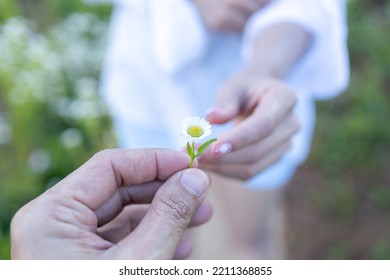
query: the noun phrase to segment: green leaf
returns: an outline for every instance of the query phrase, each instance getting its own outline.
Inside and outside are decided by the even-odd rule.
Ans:
[[[193,152],[191,147],[188,141],[187,143],[187,151],[188,155],[192,158],[194,157],[194,152]]]
[[[210,140],[209,140],[200,146],[197,152],[196,157],[199,157],[204,150],[213,143],[217,141],[217,139],[215,138]]]

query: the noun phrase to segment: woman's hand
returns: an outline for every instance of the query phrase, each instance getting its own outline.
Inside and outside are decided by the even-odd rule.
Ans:
[[[279,160],[290,147],[292,137],[299,127],[297,120],[293,113],[296,96],[292,89],[282,82],[274,79],[266,78],[262,80],[253,78],[249,75],[240,74],[227,81],[220,89],[215,106],[209,111],[207,118],[211,123],[220,124],[230,121],[234,121],[233,127],[226,131],[210,149],[202,155],[200,162],[201,167],[226,176],[244,180],[249,179]]]

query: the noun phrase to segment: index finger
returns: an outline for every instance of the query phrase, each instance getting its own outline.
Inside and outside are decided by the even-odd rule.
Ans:
[[[270,135],[279,124],[292,109],[295,102],[294,94],[284,94],[281,96],[276,95],[274,91],[269,91],[262,95],[254,111],[244,120],[223,134],[214,145],[212,148],[213,155],[221,155],[238,150],[246,146],[254,143]]]
[[[158,181],[164,181],[178,171],[188,167],[188,156],[184,153],[172,151],[164,149],[151,149],[125,150],[115,149],[100,152],[95,155],[82,166],[68,176],[54,188],[58,190],[63,190],[76,200],[81,202],[89,208],[95,210],[102,206],[114,193],[119,187],[124,186],[138,185],[149,182]]]

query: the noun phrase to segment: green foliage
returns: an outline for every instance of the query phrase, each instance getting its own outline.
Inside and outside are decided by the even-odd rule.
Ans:
[[[358,204],[357,198],[354,189],[350,182],[345,179],[340,178],[336,178],[331,178],[321,185],[321,183],[319,183],[323,189],[321,197],[316,195],[312,197],[314,203],[324,215],[331,216],[335,223],[343,223],[347,222],[355,217]]]
[[[0,233],[0,260],[10,259],[10,244],[9,237],[7,234],[6,236],[1,234],[1,230]]]
[[[372,255],[370,256],[372,259],[379,260],[389,260],[390,258],[390,240],[386,239],[388,240],[381,240],[377,241],[373,248]]]
[[[9,224],[15,211],[25,203],[45,190],[76,168],[96,151],[115,145],[109,117],[97,93],[102,57],[104,51],[107,22],[111,6],[86,6],[81,0],[0,0],[0,237],[0,260],[9,258]],[[379,219],[378,225],[388,220],[390,201],[388,167],[390,163],[390,94],[390,0],[363,1],[359,0],[349,0],[349,17],[350,35],[349,44],[352,70],[350,87],[342,96],[333,100],[320,103],[318,107],[318,123],[312,151],[307,165],[322,175],[316,194],[311,191],[307,198],[312,204],[308,212],[318,210],[326,221],[330,217],[334,224],[354,227],[356,237],[364,226],[358,224],[361,219]],[[390,232],[384,233],[378,241],[371,235],[364,258],[390,259]],[[347,235],[344,240],[331,241],[321,256],[332,259],[357,258]],[[378,232],[385,231],[386,227],[378,228]]]
[[[328,258],[328,259],[337,260],[343,260],[348,259],[348,249],[349,251],[348,245],[344,243],[340,243],[329,247],[327,254]]]
[[[107,18],[110,14],[111,6],[107,5],[97,5],[93,6],[87,5],[81,0],[74,0],[70,1],[66,0],[2,0],[0,4],[0,23],[4,22],[8,19],[16,15],[20,15],[33,21],[42,27],[50,26],[75,12],[86,12],[93,13],[102,18]]]
[[[324,253],[318,253],[317,257],[334,259],[345,258],[390,258],[389,250],[390,238],[389,227],[382,227],[384,221],[389,221],[390,198],[388,168],[390,161],[390,94],[390,1],[366,1],[350,0],[349,5],[349,44],[351,67],[351,81],[348,90],[338,98],[318,104],[318,123],[312,150],[308,165],[322,176],[323,180],[317,184],[321,186],[316,194],[309,197],[314,210],[320,211],[320,217],[327,221],[332,221],[335,231],[344,232],[337,238],[345,238],[345,242],[335,241],[330,233],[328,242],[333,245],[321,249]],[[369,236],[362,221],[370,221],[370,225],[379,228],[372,229],[378,236]],[[360,237],[365,243],[354,243]],[[353,236],[348,236],[348,232],[353,232]],[[375,239],[385,237],[380,242]],[[351,248],[356,245],[361,248]]]
[[[390,82],[389,78],[390,52],[388,47],[390,43],[390,37],[386,35],[390,23],[382,20],[378,17],[356,20],[351,14],[350,19],[354,23],[350,25],[350,45],[352,72],[350,89],[340,99],[319,105],[319,110],[325,113],[320,115],[318,122],[322,129],[318,138],[327,139],[321,146],[317,146],[316,157],[326,169],[342,172],[351,167],[365,166],[374,168],[384,162],[390,137],[390,132],[388,128],[388,121],[390,117],[390,112],[388,108],[389,98],[387,91]],[[383,26],[382,30],[377,26]]]
[[[0,176],[1,180],[0,195],[0,259],[9,257],[9,248],[8,235],[11,218],[21,206],[50,187],[79,166],[99,150],[116,145],[111,128],[111,121],[104,104],[100,99],[98,93],[99,78],[102,60],[106,43],[107,27],[107,19],[102,19],[94,13],[73,13],[76,8],[84,11],[85,7],[77,1],[42,1],[37,3],[50,3],[49,7],[61,10],[63,14],[54,12],[49,25],[35,17],[28,20],[13,13],[22,13],[20,3],[26,4],[30,1],[1,1],[3,7],[7,7],[7,11],[1,9],[1,19],[7,18],[0,27]],[[66,6],[66,11],[61,8]]]
[[[375,169],[385,163],[389,155],[390,131],[388,121],[390,117],[390,112],[388,104],[390,104],[390,97],[388,93],[390,84],[390,37],[388,33],[390,26],[389,18],[381,7],[376,7],[366,10],[370,5],[361,1],[351,1],[350,6],[350,13],[349,17],[350,35],[349,45],[352,69],[350,86],[346,93],[338,99],[318,105],[320,113],[317,125],[322,129],[317,132],[317,141],[321,141],[321,145],[315,145],[315,152],[312,157],[325,169],[335,175],[341,174],[352,168],[362,167],[371,169]],[[385,1],[387,6],[389,7],[389,2]]]
[[[0,2],[0,22],[2,22],[9,18],[14,16],[18,14],[19,6],[18,8],[17,1],[8,0],[4,0]]]
[[[388,211],[390,211],[390,190],[389,186],[384,186],[380,187],[376,186],[377,187],[372,188],[370,192],[369,193],[369,197],[378,208],[379,209],[383,212]]]
[[[203,151],[213,143],[217,141],[217,139],[215,138],[213,139],[211,139],[207,141],[199,147],[197,153],[196,152],[196,157],[200,157]]]

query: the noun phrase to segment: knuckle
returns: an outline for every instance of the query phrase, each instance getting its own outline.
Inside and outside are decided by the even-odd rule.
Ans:
[[[297,103],[297,98],[296,94],[293,89],[289,86],[288,85],[276,80],[272,80],[267,84],[266,88],[272,95],[277,96],[285,101],[287,100],[291,106],[295,105],[296,101]]]
[[[295,91],[289,86],[285,84],[281,83],[279,83],[280,92],[283,93],[282,97],[286,100],[288,100],[291,105],[291,106],[295,105],[297,101],[297,97]]]
[[[116,149],[105,149],[103,150],[102,150],[94,154],[93,158],[100,159],[104,159],[112,157],[117,151]]]
[[[253,176],[257,174],[257,169],[256,169],[254,164],[249,164],[251,165],[248,165],[244,168],[242,174],[242,178],[240,179],[248,180],[252,178]]]
[[[262,129],[264,134],[266,135],[270,135],[273,131],[275,127],[276,123],[276,119],[274,117],[270,116],[266,116],[262,124]]]
[[[258,143],[252,152],[248,156],[248,158],[250,163],[255,163],[257,162],[268,152],[269,148],[269,146],[265,143],[262,142]]]
[[[248,162],[252,163],[256,161],[258,157],[258,153],[260,152],[259,149],[256,149],[256,150],[249,154],[248,153],[247,160]]]
[[[250,164],[257,162],[262,155],[263,155],[264,151],[262,143],[258,143],[252,148],[251,148],[250,152],[246,152],[245,154],[246,162]]]
[[[156,214],[165,219],[167,219],[173,223],[177,227],[181,229],[185,229],[188,225],[189,221],[191,217],[191,209],[189,205],[185,203],[172,198],[160,198],[160,203],[158,203],[154,206],[154,210]]]

